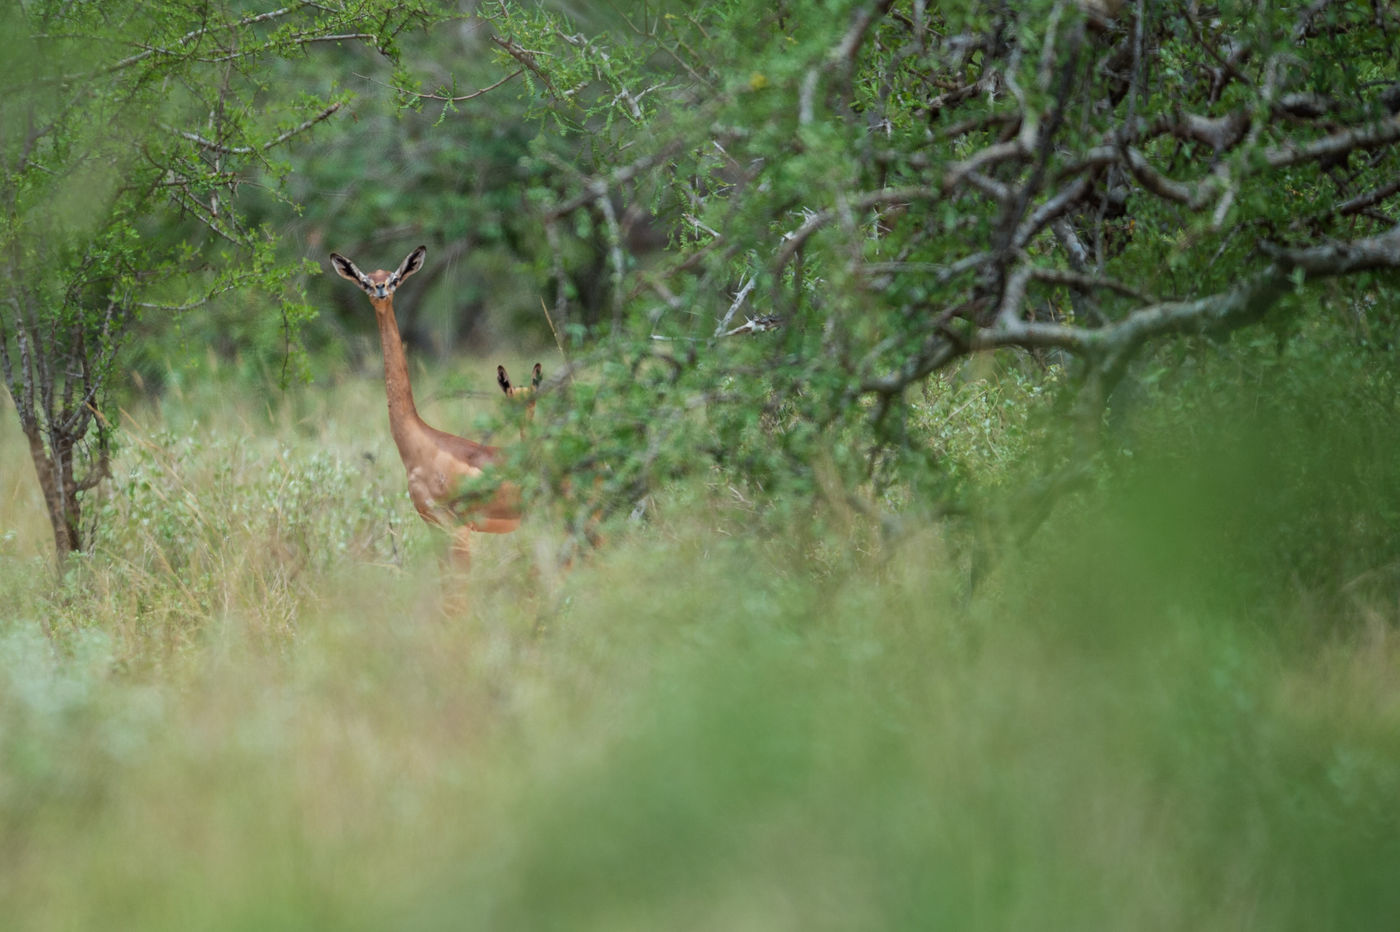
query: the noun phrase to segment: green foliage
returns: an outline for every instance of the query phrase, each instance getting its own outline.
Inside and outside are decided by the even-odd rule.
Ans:
[[[1139,520],[1147,527],[1167,520],[1166,509],[1188,509],[1192,537],[1162,537],[1151,563],[1184,571],[1182,590],[1197,591],[1202,579],[1225,585],[1232,599],[1270,604],[1279,592],[1299,592],[1318,602],[1345,601],[1349,593],[1388,592],[1398,581],[1393,568],[1400,563],[1394,530],[1400,523],[1400,501],[1388,473],[1395,428],[1400,419],[1395,367],[1389,349],[1358,348],[1355,334],[1340,322],[1304,312],[1294,318],[1296,331],[1283,340],[1255,333],[1194,359],[1189,376],[1177,375],[1154,388],[1155,397],[1136,412],[1120,439],[1132,458],[1119,457],[1115,469],[1160,485],[1157,503],[1145,495]]]
[[[278,64],[327,42],[364,41],[392,59],[399,32],[435,21],[439,14],[433,3],[306,4],[254,12],[241,3],[144,2],[103,5],[44,2],[9,5],[0,17],[10,48],[0,84],[0,269],[13,287],[0,324],[0,369],[31,447],[53,526],[58,557],[83,547],[81,497],[106,476],[115,408],[110,390],[121,350],[140,326],[163,326],[171,315],[206,306],[231,293],[252,294],[280,309],[284,356],[291,353],[310,310],[296,283],[303,263],[287,256],[277,232],[250,215],[238,191],[254,179],[287,210],[283,184],[291,167],[278,152],[346,105],[345,93],[331,87],[324,93],[292,92]]]
[[[1090,30],[1078,5],[1058,3],[918,5],[798,0],[777,4],[729,0],[700,6],[623,5],[606,20],[529,3],[485,6],[501,68],[518,69],[538,131],[529,146],[554,172],[525,179],[532,218],[548,232],[553,320],[563,332],[580,320],[607,337],[580,362],[598,364],[608,417],[630,425],[632,411],[648,404],[652,414],[629,439],[601,427],[560,445],[609,462],[623,511],[655,484],[649,465],[668,460],[684,470],[708,462],[780,499],[834,489],[869,499],[959,506],[966,463],[937,455],[940,407],[925,408],[924,379],[975,350],[1012,345],[1031,352],[1068,425],[1039,434],[1043,469],[1085,468],[1098,460],[1082,443],[1143,340],[1128,331],[1174,300],[1201,300],[1200,308],[1150,338],[1204,330],[1203,318],[1229,305],[1231,288],[1281,275],[1304,290],[1328,270],[1271,267],[1266,259],[1280,249],[1387,229],[1387,217],[1342,206],[1361,191],[1383,196],[1397,166],[1385,81],[1393,74],[1393,49],[1385,34],[1395,15],[1228,4],[1211,20],[1192,9],[1152,8],[1141,25],[1129,5],[1110,23]],[[669,245],[658,255],[633,250],[623,218],[640,209]],[[1275,313],[1262,298],[1226,315],[1220,333]],[[589,262],[609,294],[584,298],[573,272]],[[752,338],[718,336],[748,318],[782,324]],[[1385,138],[1364,160],[1355,146],[1363,130]]]

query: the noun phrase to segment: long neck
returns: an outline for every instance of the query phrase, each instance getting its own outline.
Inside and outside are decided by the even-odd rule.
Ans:
[[[390,298],[374,301],[384,360],[384,373],[391,433],[402,456],[408,449],[411,435],[424,426],[414,403],[405,354]]]

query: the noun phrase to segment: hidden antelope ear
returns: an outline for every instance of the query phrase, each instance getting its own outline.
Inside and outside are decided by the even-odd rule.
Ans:
[[[542,381],[542,365],[538,362],[533,366],[531,385],[532,389],[538,389]]]
[[[345,257],[333,252],[330,256],[331,265],[338,275],[359,285],[363,286],[365,275],[355,266],[353,262]]]
[[[403,261],[395,273],[395,281],[400,283],[409,276],[422,268],[426,252],[426,246],[420,245],[407,257]]]
[[[497,370],[497,381],[503,392],[508,395],[511,395],[511,385],[504,365],[498,365]]]

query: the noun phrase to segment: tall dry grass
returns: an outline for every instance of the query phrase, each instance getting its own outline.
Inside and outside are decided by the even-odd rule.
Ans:
[[[305,391],[272,403],[230,399],[219,385],[132,411],[98,549],[57,582],[46,572],[43,520],[13,474],[19,453],[3,434],[5,558],[0,576],[0,910],[7,928],[648,929],[992,928],[1237,929],[1390,928],[1400,908],[1400,656],[1393,603],[1368,586],[1309,599],[1310,585],[1265,601],[1258,580],[1230,580],[1231,545],[1203,532],[1194,509],[1162,501],[1170,485],[1152,476],[1064,511],[968,595],[956,529],[931,525],[884,541],[839,516],[784,534],[756,526],[742,504],[699,487],[672,490],[640,527],[561,577],[551,567],[560,540],[545,520],[480,543],[465,592],[443,578],[440,541],[411,514],[374,383]],[[441,408],[433,420],[463,430],[473,414]]]

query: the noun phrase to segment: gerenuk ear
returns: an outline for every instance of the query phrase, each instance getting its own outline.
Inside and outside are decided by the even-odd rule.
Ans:
[[[395,273],[394,279],[396,283],[400,283],[412,274],[422,268],[426,252],[426,246],[420,245],[404,260]]]
[[[365,278],[362,272],[348,259],[334,252],[329,255],[332,267],[341,277],[348,279],[363,287]]]

